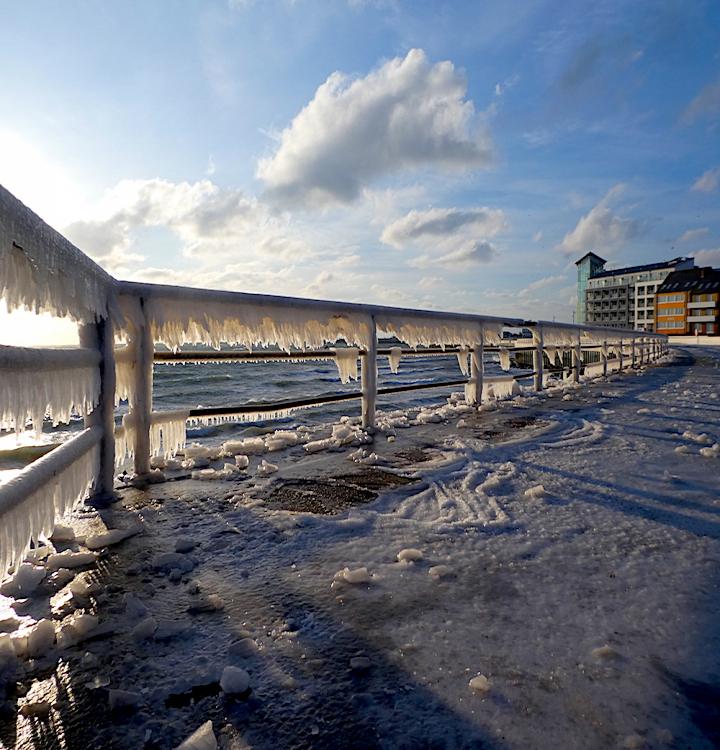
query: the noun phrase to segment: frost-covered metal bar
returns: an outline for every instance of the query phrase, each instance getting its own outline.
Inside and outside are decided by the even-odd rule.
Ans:
[[[603,341],[601,351],[602,371],[602,375],[605,377],[608,373],[608,348],[607,341]]]
[[[377,330],[374,316],[370,316],[369,329],[369,342],[365,353],[361,358],[361,372],[362,404],[361,411],[363,428],[375,428],[375,419],[377,388]]]
[[[37,434],[41,432],[45,414],[49,416],[54,425],[68,422],[72,414],[83,416],[89,413],[97,402],[100,393],[99,352],[93,348],[65,349],[35,349],[20,347],[0,346],[0,429],[21,431],[25,429],[27,421],[31,421]]]
[[[28,466],[10,480],[0,486],[0,579],[4,576],[9,566],[23,559],[31,541],[37,541],[40,536],[50,536],[57,520],[87,495],[97,473],[98,445],[102,437],[102,428],[98,426],[86,429]]]
[[[467,400],[470,405],[479,406],[482,401],[482,396],[484,369],[484,343],[482,333],[475,347],[471,350],[470,373],[470,378],[467,387]]]
[[[99,356],[99,373],[100,389],[96,406],[90,414],[86,416],[85,423],[87,427],[101,427],[102,435],[99,450],[99,468],[94,487],[95,495],[110,496],[114,493],[115,444],[114,432],[115,428],[114,420],[116,373],[115,369],[113,324],[109,317],[94,323],[84,324],[79,327],[80,344],[96,350]]]
[[[542,325],[537,325],[533,330],[533,337],[535,345],[533,353],[534,386],[535,391],[540,392],[543,386],[543,369],[544,363],[543,358],[544,342]]]
[[[150,436],[152,413],[153,354],[154,346],[152,330],[145,313],[146,306],[143,297],[136,301],[130,332],[130,347],[134,353],[134,386],[130,398],[130,413],[133,427],[134,447],[133,451],[135,474],[141,476],[148,474],[150,470],[151,441]]]
[[[98,265],[0,185],[0,296],[6,303],[9,310],[25,308],[38,313],[47,312],[60,317],[68,316],[79,322],[90,322],[106,317],[111,310],[109,304],[109,294],[116,281]]]
[[[578,383],[580,382],[580,371],[582,364],[582,347],[579,334],[578,335],[575,344],[572,350],[572,358],[573,362],[572,371],[572,378],[573,382]]]

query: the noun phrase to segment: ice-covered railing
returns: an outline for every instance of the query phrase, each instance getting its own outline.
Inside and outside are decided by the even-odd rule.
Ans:
[[[342,382],[357,379],[360,362],[360,392],[269,404],[264,410],[252,405],[190,409],[189,417],[193,422],[256,419],[262,414],[277,416],[314,405],[360,398],[363,427],[374,427],[376,396],[406,390],[408,386],[377,389],[378,333],[395,337],[411,351],[428,351],[427,347],[456,352],[463,379],[438,385],[464,385],[468,403],[480,404],[484,394],[512,392],[515,387],[496,377],[497,383],[484,382],[484,353],[487,346],[499,352],[502,369],[509,369],[510,352],[502,333],[508,327],[530,327],[533,337],[529,344],[534,356],[532,376],[537,390],[543,389],[543,356],[552,361],[566,351],[572,352],[571,378],[579,382],[583,364],[582,351],[590,349],[600,350],[599,363],[587,371],[607,375],[612,346],[622,358],[629,346],[638,350],[631,363],[639,363],[652,346],[656,356],[665,337],[639,332],[502,317],[410,309],[161,285],[120,282],[118,288],[122,320],[117,334],[127,342],[122,355],[122,380],[129,396],[132,430],[121,428],[118,434],[124,453],[134,456],[136,474],[148,472],[150,455],[161,448],[162,431],[157,428],[163,414],[152,411],[152,361],[213,361],[211,353],[179,351],[185,345],[204,345],[220,349],[221,345],[240,346],[246,350],[218,351],[218,361],[266,361],[334,357]],[[404,350],[396,346],[385,353],[394,373],[397,369]],[[183,442],[176,414],[173,429],[177,444]],[[172,352],[155,355],[156,343],[167,345]],[[279,346],[280,352],[265,348]]]
[[[0,431],[22,432],[30,423],[37,434],[47,418],[55,425],[68,422],[74,414],[85,419],[86,429],[19,472],[12,480],[0,486],[0,579],[21,558],[30,542],[51,533],[57,518],[89,493],[113,492],[113,395],[115,378],[110,317],[118,314],[115,304],[115,279],[0,186],[0,296],[9,310],[24,309],[70,318],[79,325],[80,347],[35,349],[0,345]]]
[[[485,347],[499,353],[501,367],[508,370],[511,356],[502,331],[508,327],[527,327],[533,332],[528,348],[533,354],[532,376],[537,390],[543,389],[545,355],[551,365],[565,352],[572,352],[571,378],[580,380],[584,350],[600,351],[599,364],[588,369],[605,375],[615,361],[619,369],[651,360],[665,350],[667,338],[656,334],[492,316],[380,306],[117,281],[0,186],[0,294],[10,310],[23,308],[72,318],[79,325],[80,347],[72,350],[29,350],[4,346],[0,355],[0,429],[23,428],[29,419],[37,430],[46,414],[54,421],[65,420],[74,412],[84,417],[87,430],[22,471],[14,483],[0,486],[0,527],[11,528],[10,537],[0,537],[0,566],[18,559],[29,539],[48,532],[58,514],[91,489],[96,493],[112,493],[117,435],[118,456],[133,456],[136,475],[148,474],[151,453],[170,455],[184,446],[186,420],[218,420],[288,413],[320,403],[360,399],[363,427],[374,428],[377,396],[424,388],[464,385],[467,402],[478,406],[484,398],[512,393],[517,387],[512,376],[484,378]],[[158,343],[165,344],[179,361],[185,352],[177,351],[185,344],[243,346],[248,353],[217,352],[228,360],[334,358],[342,381],[357,379],[360,362],[360,391],[270,404],[152,412],[152,374]],[[378,356],[387,356],[392,373],[397,371],[402,357],[431,352],[457,354],[462,377],[448,382],[377,387]],[[130,399],[130,412],[115,431],[114,406],[120,399]],[[378,353],[378,334],[394,336],[404,345]],[[195,352],[189,358],[202,359],[211,356]]]

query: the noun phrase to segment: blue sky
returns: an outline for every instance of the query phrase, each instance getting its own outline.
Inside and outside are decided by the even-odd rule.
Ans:
[[[0,182],[118,277],[254,291],[570,320],[574,306],[575,260],[590,248],[621,266],[694,253],[699,262],[720,266],[720,4],[710,1],[656,2],[447,2],[267,0],[102,3],[101,1],[7,3],[0,28],[3,62],[0,72]]]

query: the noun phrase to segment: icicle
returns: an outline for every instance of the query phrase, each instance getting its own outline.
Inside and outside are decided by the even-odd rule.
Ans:
[[[484,340],[486,344],[497,344],[501,342],[504,321],[497,319],[479,317],[475,319],[447,318],[448,319],[419,316],[411,311],[398,310],[397,312],[376,313],[375,318],[378,329],[406,343],[412,348],[420,346],[463,346],[472,347],[480,340]],[[519,325],[521,320],[508,322]]]
[[[469,349],[463,345],[456,354],[459,366],[461,371],[464,376],[469,376],[469,372],[468,357]]]
[[[0,295],[5,301],[9,310],[26,308],[37,313],[47,312],[60,317],[68,316],[79,322],[90,322],[108,316],[108,293],[115,282],[104,270],[48,225],[0,185]]]
[[[342,383],[345,384],[353,380],[358,380],[358,360],[359,352],[357,348],[353,347],[342,348],[332,349],[335,353],[335,361],[340,377]]]
[[[44,418],[47,413],[54,425],[69,422],[72,413],[83,416],[91,412],[99,398],[100,384],[98,363],[100,355],[97,351],[82,349],[53,350],[0,346],[0,429],[22,431],[30,419],[37,434],[41,432]]]
[[[98,472],[99,456],[98,442],[101,434],[99,427],[86,430],[23,469],[20,473],[0,487],[0,580],[11,566],[23,559],[31,541],[37,542],[40,537],[48,537],[52,532],[56,521],[71,509],[86,496]]]
[[[133,393],[134,380],[135,376],[135,353],[133,348],[128,346],[115,349],[116,380],[115,397],[115,404],[118,405],[122,401],[129,401]]]
[[[501,347],[499,350],[499,358],[500,366],[503,371],[510,371],[510,354],[509,350]]]
[[[484,378],[483,385],[483,402],[492,398],[499,400],[509,398],[520,393],[520,388],[518,383],[511,375],[506,376],[497,376]]]
[[[562,366],[562,364],[557,347],[553,346],[546,346],[544,350],[549,362],[551,366],[556,365]]]
[[[400,360],[401,362],[402,348],[400,347],[391,347],[390,352],[388,356],[388,360],[390,369],[393,374],[397,374],[399,370]]]
[[[151,416],[150,435],[150,451],[152,456],[162,456],[166,459],[170,458],[186,446],[186,425],[189,413],[187,409],[161,412],[153,412]],[[116,463],[134,455],[135,423],[132,413],[123,416],[123,425],[115,430]]]

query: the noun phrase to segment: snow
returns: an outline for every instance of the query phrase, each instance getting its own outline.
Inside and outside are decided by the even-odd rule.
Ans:
[[[357,381],[359,376],[358,373],[358,363],[359,351],[357,347],[348,347],[346,348],[334,348],[335,356],[335,361],[342,384],[346,384],[352,380]]]
[[[23,307],[38,313],[47,312],[59,317],[70,317],[77,321],[89,323],[107,316],[109,291],[114,285],[114,281],[104,270],[47,224],[0,185],[0,294],[10,311]]]
[[[406,548],[397,553],[396,557],[398,561],[403,562],[415,562],[420,560],[424,557],[422,551],[414,548]]]
[[[69,422],[72,415],[83,416],[91,412],[98,400],[100,387],[98,362],[100,352],[84,349],[53,350],[49,349],[30,349],[0,345],[0,430],[24,431],[27,421],[31,422],[37,436],[41,432],[44,418],[47,413],[53,425]]]

